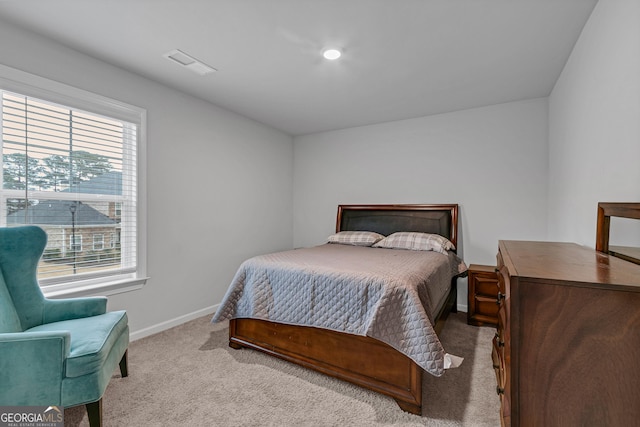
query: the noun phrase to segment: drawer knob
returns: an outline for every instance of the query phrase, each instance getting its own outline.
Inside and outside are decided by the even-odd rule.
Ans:
[[[500,305],[502,300],[505,299],[505,294],[498,292],[497,297],[496,303],[499,305]]]

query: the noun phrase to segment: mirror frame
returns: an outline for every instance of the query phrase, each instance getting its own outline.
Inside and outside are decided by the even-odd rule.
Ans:
[[[596,250],[640,265],[640,258],[636,258],[632,256],[615,252],[610,250],[609,245],[610,223],[611,217],[627,218],[640,220],[640,203],[608,202],[599,202],[598,206],[596,240]]]

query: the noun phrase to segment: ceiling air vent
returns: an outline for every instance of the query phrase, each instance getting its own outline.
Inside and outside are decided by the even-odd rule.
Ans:
[[[217,71],[216,69],[207,65],[193,57],[181,51],[176,49],[166,53],[162,56],[200,75],[205,75]]]

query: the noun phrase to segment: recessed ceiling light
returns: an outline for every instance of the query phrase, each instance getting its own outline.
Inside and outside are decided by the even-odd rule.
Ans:
[[[212,67],[181,51],[177,49],[166,53],[162,56],[176,63],[197,73],[197,74],[204,75],[217,71],[216,69]]]
[[[324,50],[323,55],[324,58],[330,60],[335,60],[339,58],[340,58],[341,54],[342,54],[340,50],[332,48]]]

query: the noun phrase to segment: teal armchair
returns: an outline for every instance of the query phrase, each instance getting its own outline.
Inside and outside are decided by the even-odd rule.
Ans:
[[[46,244],[47,234],[39,227],[31,226],[0,229],[0,406],[58,406],[67,407],[85,404],[91,427],[101,426],[102,419],[102,397],[115,369],[119,365],[122,377],[127,377],[127,350],[129,342],[129,331],[126,311],[106,311],[107,298],[103,297],[56,299],[45,298],[38,284],[36,273],[37,266]]]

